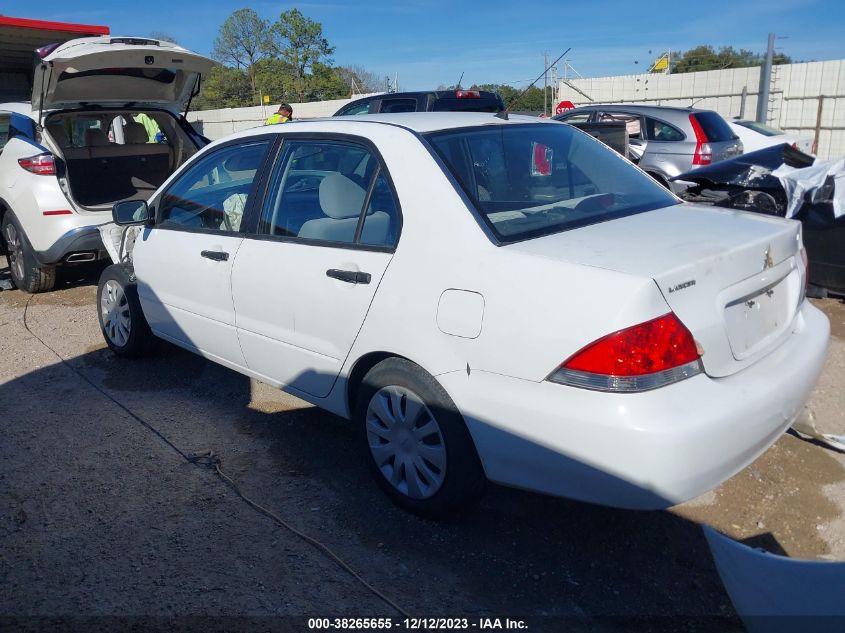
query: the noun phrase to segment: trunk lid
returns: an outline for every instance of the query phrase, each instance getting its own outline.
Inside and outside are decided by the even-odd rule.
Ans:
[[[730,375],[749,365],[778,346],[789,334],[803,294],[803,276],[800,252],[801,236],[799,223],[748,212],[682,204],[601,223],[507,246],[531,255],[547,257],[653,279],[671,309],[690,330],[703,351],[702,361],[706,372],[715,377]]]
[[[214,61],[171,43],[151,39],[103,36],[77,39],[64,43],[42,57],[42,62],[35,68],[32,96],[33,111],[64,109],[94,105],[109,107],[135,106],[140,107],[165,108],[175,112],[184,111],[193,95],[198,90],[200,77],[211,70]]]

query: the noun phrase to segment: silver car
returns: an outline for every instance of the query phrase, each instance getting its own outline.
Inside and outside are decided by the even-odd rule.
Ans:
[[[694,168],[738,155],[743,153],[743,144],[724,119],[714,111],[697,109],[625,104],[610,105],[592,104],[564,112],[554,119],[571,124],[625,123],[629,138],[629,158],[664,185],[669,187],[669,179]]]

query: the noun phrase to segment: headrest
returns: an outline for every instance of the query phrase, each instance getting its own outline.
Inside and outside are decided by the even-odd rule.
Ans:
[[[85,131],[86,146],[90,147],[103,146],[107,146],[111,144],[106,134],[103,130],[96,128],[90,128]]]
[[[144,144],[148,142],[149,137],[145,127],[140,123],[130,120],[125,123],[123,130],[125,143],[130,144]]]
[[[320,205],[325,215],[335,219],[341,219],[354,217],[360,214],[366,194],[365,189],[361,187],[350,179],[340,174],[332,174],[327,176],[321,181],[319,189],[319,197]]]

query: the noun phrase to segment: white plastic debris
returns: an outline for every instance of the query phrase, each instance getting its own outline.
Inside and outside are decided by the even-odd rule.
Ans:
[[[829,176],[833,177],[834,181],[833,204],[834,217],[838,218],[845,215],[845,159],[817,161],[811,166],[798,169],[782,165],[770,173],[778,178],[787,195],[788,203],[786,217],[791,218],[800,210],[806,196],[808,192],[813,202]]]
[[[801,416],[792,424],[792,429],[802,435],[816,440],[834,449],[845,452],[845,435],[838,435],[823,433],[817,430],[812,420],[805,416]]]
[[[788,632],[815,633],[840,631],[845,618],[845,562],[793,559],[746,546],[731,539],[707,526],[702,526],[720,577],[735,608],[749,633],[784,633]]]

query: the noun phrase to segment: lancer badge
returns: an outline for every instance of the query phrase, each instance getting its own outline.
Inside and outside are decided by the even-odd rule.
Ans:
[[[765,257],[764,261],[763,270],[774,267],[774,262],[771,256],[771,245],[769,245],[765,253]]]

